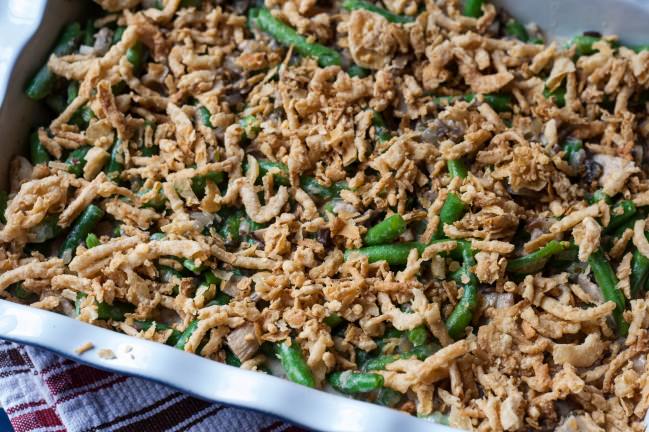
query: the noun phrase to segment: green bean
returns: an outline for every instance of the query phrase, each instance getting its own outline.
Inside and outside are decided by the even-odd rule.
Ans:
[[[370,228],[369,228],[364,237],[364,243],[367,245],[378,245],[390,243],[397,239],[400,235],[404,233],[406,229],[406,222],[400,214],[396,213],[387,218]]]
[[[422,324],[408,331],[407,336],[408,340],[411,342],[414,347],[418,347],[427,343],[429,338],[429,332],[426,327],[426,326]]]
[[[466,328],[471,322],[473,317],[473,312],[478,304],[478,300],[477,296],[478,292],[476,283],[469,283],[464,285],[464,290],[463,295],[446,322],[446,326],[450,337],[457,340],[463,336]],[[475,277],[471,272],[471,276]]]
[[[201,264],[196,264],[195,260],[189,259],[185,259],[182,261],[183,267],[184,267],[188,270],[196,274],[200,274],[201,272],[205,271],[207,267],[206,266]]]
[[[98,319],[103,320],[123,321],[126,314],[133,312],[135,308],[132,304],[123,302],[115,301],[112,305],[105,302],[96,302]],[[87,294],[82,292],[77,292],[75,303],[75,310],[77,315],[79,316],[82,300],[87,297]]]
[[[7,222],[5,213],[8,205],[8,195],[6,191],[2,190],[0,190],[0,222],[4,224],[8,223]]]
[[[583,144],[582,140],[573,138],[568,138],[563,144],[563,149],[565,153],[565,158],[571,166],[577,166],[581,163],[578,157],[579,154],[583,148]]]
[[[123,146],[124,144],[120,138],[116,138],[116,139],[112,147],[110,158],[108,163],[106,167],[106,173],[109,178],[114,181],[118,179],[120,175],[124,168],[124,151]]]
[[[338,196],[342,190],[346,190],[350,188],[346,182],[339,182],[327,187],[319,183],[315,177],[304,175],[300,177],[300,187],[311,196],[317,196],[323,199],[332,199]]]
[[[48,96],[51,92],[57,79],[56,76],[49,68],[45,63],[29,83],[25,91],[28,97],[34,100],[41,100]],[[53,53],[57,56],[61,56],[71,54],[74,50],[81,35],[81,27],[79,23],[75,22],[65,26],[56,43]]]
[[[637,212],[637,208],[633,201],[629,200],[621,200],[611,208],[611,213],[609,224],[605,227],[604,232],[606,234],[612,233],[614,231],[619,227],[627,222],[633,218]]]
[[[68,172],[72,173],[77,177],[82,177],[84,168],[86,163],[85,157],[91,147],[89,146],[83,146],[76,149],[70,153],[65,162],[68,166]]]
[[[172,330],[164,344],[172,346],[176,345],[182,334],[181,332],[163,323],[161,323],[151,320],[137,320],[133,322],[138,330],[142,330],[147,331],[151,326],[155,325],[156,331],[163,331]]]
[[[482,10],[483,0],[465,0],[463,12],[463,15],[475,18],[479,18],[482,14]]]
[[[67,88],[66,99],[66,104],[69,105],[78,96],[79,88],[79,82],[77,81],[70,81]]]
[[[336,328],[337,327],[345,321],[339,314],[335,313],[331,313],[330,315],[325,318],[324,318],[323,322],[327,325],[332,329]]]
[[[525,27],[518,21],[512,18],[510,18],[507,22],[505,26],[505,34],[512,37],[516,38],[524,42],[529,42],[529,36],[527,31]]]
[[[162,189],[158,189],[156,193],[150,198],[142,203],[142,208],[152,208],[160,211],[164,209],[167,201],[167,199]],[[150,194],[151,189],[145,188],[141,188],[136,194],[141,197]]]
[[[33,303],[39,299],[39,295],[24,288],[22,282],[18,282],[13,284],[6,288],[6,292],[20,300],[24,301],[28,303]]]
[[[219,291],[211,301],[207,303],[207,306],[220,305],[225,305],[229,304],[232,299],[232,297],[225,293],[221,291]]]
[[[464,179],[468,176],[468,170],[463,160],[458,159],[456,160],[447,160],[447,168],[452,179],[453,178],[458,177]]]
[[[381,261],[386,261],[391,265],[405,265],[410,251],[415,248],[418,249],[420,254],[425,250],[425,246],[417,242],[407,242],[385,245],[378,245],[368,246],[358,249],[349,249],[344,252],[344,257],[347,262],[356,253],[367,256],[370,263]]]
[[[372,119],[372,123],[375,128],[376,136],[380,142],[385,142],[390,140],[391,136],[390,132],[386,126],[382,114],[374,110]]]
[[[350,77],[356,77],[363,78],[369,76],[371,72],[367,69],[357,65],[353,65],[348,68],[347,72]]]
[[[50,155],[40,141],[37,130],[30,135],[30,158],[33,165],[43,164],[47,164],[51,159]]]
[[[226,355],[225,359],[225,363],[231,366],[238,367],[242,366],[241,365],[241,361],[231,350],[226,348],[225,351]]]
[[[204,106],[200,106],[197,110],[197,113],[200,120],[203,125],[212,128],[214,127],[211,122],[211,114],[208,109]]]
[[[244,130],[244,139],[249,140],[253,139],[257,136],[261,129],[259,122],[254,115],[248,115],[243,117],[240,121],[240,125]]]
[[[166,237],[167,236],[163,233],[161,232],[158,232],[151,234],[150,239],[152,241],[160,241],[165,239]]]
[[[636,248],[633,252],[631,264],[631,273],[630,278],[631,292],[632,296],[636,297],[642,293],[649,278],[649,259],[646,257]]]
[[[273,175],[274,183],[278,185],[290,186],[288,175],[288,168],[286,164],[279,162],[275,162],[264,159],[260,159],[258,162],[259,166],[259,178],[262,178],[271,170],[276,173]],[[247,166],[245,166],[245,171],[247,171]]]
[[[649,44],[642,44],[638,45],[633,45],[627,46],[635,52],[638,53],[649,50]]]
[[[98,237],[93,233],[89,233],[86,237],[85,242],[88,249],[95,247],[100,245],[101,243]]]
[[[210,172],[204,175],[199,175],[192,178],[191,185],[193,191],[197,197],[202,198],[205,194],[206,189],[208,180],[216,184],[222,183],[225,179],[223,172]]]
[[[71,260],[77,247],[86,237],[103,217],[105,213],[102,209],[93,204],[90,204],[75,221],[73,226],[63,243],[60,251],[60,255],[67,263]]]
[[[176,343],[174,347],[181,350],[184,350],[187,343],[194,332],[198,328],[199,320],[195,320],[191,321],[185,329],[181,334]]]
[[[579,35],[572,38],[571,45],[575,45],[575,55],[578,57],[585,55],[589,55],[595,53],[596,49],[592,45],[602,39],[594,36],[584,35]]]
[[[392,389],[388,387],[384,387],[378,390],[376,399],[376,403],[385,406],[392,407],[396,407],[403,399],[403,395],[397,391]]]
[[[458,241],[458,245],[456,249],[461,253],[463,261],[461,268],[460,279],[463,286],[463,293],[462,297],[446,321],[446,326],[450,337],[454,339],[458,339],[464,335],[466,327],[470,324],[473,318],[473,313],[478,305],[478,281],[471,269],[476,264],[471,245],[468,241]]]
[[[224,240],[225,244],[229,246],[234,246],[238,245],[241,241],[240,230],[241,222],[244,217],[243,213],[240,210],[235,212],[227,215],[223,221],[221,226],[218,231],[221,236]]]
[[[328,381],[331,386],[338,391],[346,394],[365,393],[376,390],[383,387],[384,381],[383,376],[378,374],[361,372],[349,371],[335,372],[329,375]]]
[[[117,27],[114,33],[111,42],[112,46],[113,45],[121,41],[121,40],[126,29],[125,27],[121,26]]]
[[[511,111],[511,97],[506,94],[485,94],[482,99],[498,112],[506,112]],[[459,100],[462,100],[469,103],[473,102],[475,99],[475,93],[467,93],[466,95],[448,96],[437,96],[433,97],[433,103],[439,106],[448,106]]]
[[[435,238],[442,238],[444,235],[443,226],[450,225],[462,218],[462,217],[466,211],[466,206],[456,193],[452,192],[447,194],[447,197],[440,211],[440,217]]]
[[[144,65],[146,58],[147,51],[144,45],[139,41],[138,41],[126,51],[126,59],[130,62],[133,68],[133,72],[136,76],[140,74]]]
[[[512,104],[511,96],[508,94],[502,94],[494,93],[492,94],[484,94],[483,97],[484,102],[491,106],[496,112],[507,112],[512,110],[511,104]],[[470,93],[464,96],[465,102],[472,102],[475,98],[475,94]]]
[[[311,371],[304,358],[300,347],[298,343],[293,341],[289,346],[287,342],[279,343],[277,345],[277,355],[286,374],[288,379],[296,383],[310,387],[315,387],[315,380]]]
[[[600,190],[597,190],[591,195],[586,199],[589,204],[593,204],[603,200],[608,204],[612,204],[612,199],[607,195],[606,195],[602,189],[598,189]]]
[[[551,92],[546,86],[543,91],[543,96],[547,99],[553,99],[555,104],[560,108],[565,106],[565,101],[566,89],[563,87],[559,87],[552,91]]]
[[[507,271],[514,273],[525,274],[529,274],[539,272],[544,266],[549,258],[563,251],[567,248],[567,242],[560,242],[556,240],[552,240],[541,248],[529,254],[508,261],[507,267]]]
[[[361,9],[362,10],[366,10],[384,17],[388,22],[403,24],[413,22],[415,18],[410,16],[398,15],[367,1],[359,0],[345,0],[342,5],[343,8],[349,11]]]
[[[362,371],[384,370],[388,364],[389,364],[400,359],[407,359],[416,358],[420,360],[424,360],[431,355],[440,349],[439,345],[432,343],[419,346],[414,348],[410,351],[401,354],[381,355],[367,360],[362,366]]]
[[[88,19],[85,26],[83,36],[83,44],[87,46],[94,46],[94,36],[95,32],[94,19]]]
[[[86,105],[78,109],[72,116],[69,123],[77,126],[81,130],[86,130],[91,120],[95,117],[94,113],[90,107]]]
[[[623,314],[626,307],[626,302],[622,291],[617,288],[618,280],[610,264],[601,249],[599,249],[591,255],[588,260],[596,282],[602,292],[603,298],[607,301],[612,301],[616,304],[616,308],[613,312],[613,317],[615,321],[618,335],[625,336],[628,331],[628,324],[624,319]]]
[[[56,237],[62,232],[62,228],[58,224],[58,215],[51,214],[46,216],[39,224],[29,230],[28,235],[28,239],[30,243],[43,243]]]
[[[172,282],[175,280],[182,279],[183,277],[181,273],[175,269],[171,267],[163,265],[158,266],[159,277],[161,282],[166,283]]]
[[[255,24],[261,30],[267,33],[283,45],[288,46],[293,46],[296,52],[303,56],[312,57],[317,59],[320,66],[323,67],[342,64],[341,55],[335,50],[320,44],[315,43],[311,43],[303,36],[299,34],[292,28],[280,20],[274,17],[266,7],[260,8],[251,8],[249,12],[249,21]]]

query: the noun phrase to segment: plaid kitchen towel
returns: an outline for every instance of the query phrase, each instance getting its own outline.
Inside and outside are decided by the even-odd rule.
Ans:
[[[299,432],[303,430],[270,416],[199,400],[159,384],[136,378],[127,377],[103,371],[79,364],[46,351],[0,340],[0,403],[7,413],[16,432],[90,432],[94,431],[129,432],[205,431],[282,432]]]

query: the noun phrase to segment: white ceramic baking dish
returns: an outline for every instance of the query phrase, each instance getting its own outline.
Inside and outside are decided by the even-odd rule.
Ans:
[[[310,428],[329,431],[382,431],[437,432],[453,430],[393,410],[307,388],[273,376],[242,370],[186,353],[165,345],[135,338],[86,324],[64,316],[0,300],[0,338],[46,348],[67,357],[93,366],[160,382],[201,398],[271,413]],[[65,22],[82,15],[82,0],[0,0],[0,155],[0,187],[5,188],[9,162],[12,155],[24,152],[28,130],[42,114],[38,105],[24,96],[23,89],[27,80],[45,61],[55,37]],[[540,25],[550,37],[565,38],[587,30],[618,34],[628,43],[649,43],[649,0],[501,0],[496,2],[509,10],[512,15],[525,22],[533,21]],[[91,342],[98,348],[112,349],[117,358],[109,360],[99,357],[97,349],[78,355],[74,350],[86,342]]]

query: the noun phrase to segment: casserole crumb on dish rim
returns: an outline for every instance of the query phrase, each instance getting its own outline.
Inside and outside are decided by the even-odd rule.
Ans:
[[[67,24],[48,61],[27,86],[27,95],[51,107],[52,121],[33,130],[28,157],[16,156],[11,162],[10,189],[3,197],[0,291],[5,298],[188,351],[238,367],[282,375],[299,384],[336,391],[460,428],[482,430],[640,430],[649,404],[647,389],[649,242],[645,233],[649,194],[643,145],[649,132],[647,116],[649,53],[644,46],[624,46],[613,36],[581,34],[567,44],[545,44],[539,28],[522,25],[491,4],[478,1],[334,1],[323,6],[310,1],[222,4],[197,1],[99,0],[104,10],[84,23]]]

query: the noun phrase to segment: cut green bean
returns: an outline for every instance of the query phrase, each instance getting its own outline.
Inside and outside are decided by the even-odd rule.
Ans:
[[[427,343],[429,338],[429,332],[426,327],[426,326],[422,324],[408,331],[407,336],[408,340],[411,342],[414,347],[418,347],[423,345]]]
[[[204,106],[200,106],[197,110],[197,113],[200,120],[203,125],[209,127],[209,128],[213,128],[213,126],[211,122],[211,114],[208,109]]]
[[[205,266],[201,264],[197,264],[194,260],[190,259],[184,259],[182,263],[185,268],[190,271],[196,274],[200,274],[202,272],[206,270],[206,266]]]
[[[399,392],[388,387],[384,387],[378,390],[376,399],[376,403],[381,405],[390,407],[394,408],[403,401],[403,395]]]
[[[456,160],[447,160],[447,168],[451,177],[454,178],[458,177],[464,179],[468,176],[468,170],[463,160],[458,159]]]
[[[62,232],[62,228],[58,224],[58,215],[50,214],[45,217],[39,224],[29,230],[27,237],[30,243],[43,243],[56,237]]]
[[[303,56],[312,57],[317,59],[320,66],[323,67],[342,64],[341,55],[335,50],[320,44],[315,43],[311,43],[303,36],[299,34],[292,28],[280,20],[274,17],[266,7],[260,8],[251,8],[249,12],[249,20],[253,23],[261,30],[267,33],[283,45],[288,46],[293,46],[296,52]]]
[[[181,334],[176,343],[174,347],[181,350],[184,350],[187,343],[198,326],[200,320],[192,320],[188,325],[184,331]]]
[[[114,301],[112,305],[105,302],[96,302],[97,310],[97,319],[104,320],[122,321],[125,319],[125,315],[134,311],[135,307],[129,303]],[[83,299],[87,297],[87,293],[79,292],[78,291],[75,302],[75,311],[78,316],[80,313],[80,307]]]
[[[543,91],[543,95],[546,99],[553,100],[556,105],[561,108],[565,106],[565,101],[566,89],[563,87],[557,87],[554,91],[550,91],[546,86]]]
[[[6,191],[0,190],[0,222],[4,224],[8,223],[7,222],[5,213],[8,205],[8,195]]]
[[[583,149],[583,144],[582,140],[577,139],[573,138],[568,138],[563,144],[563,149],[565,153],[564,159],[568,161],[571,166],[578,166],[581,164],[581,160],[579,159],[579,155]]]
[[[571,45],[575,45],[575,55],[578,57],[585,55],[589,55],[595,53],[596,49],[592,46],[597,42],[602,39],[596,36],[584,35],[579,35],[572,38]]]
[[[258,162],[259,168],[259,178],[263,178],[269,171],[274,171],[273,177],[274,183],[278,185],[290,186],[288,175],[288,167],[283,163],[279,162],[275,162],[264,159],[260,159]]]
[[[463,12],[464,16],[475,18],[479,18],[482,14],[482,10],[483,0],[465,0]]]
[[[384,379],[382,375],[372,373],[349,371],[345,371],[343,372],[335,372],[329,375],[328,380],[329,383],[333,388],[342,393],[348,394],[365,393],[380,389],[384,383]]]
[[[344,257],[347,262],[354,254],[360,254],[368,257],[368,261],[371,263],[379,261],[385,261],[391,265],[405,265],[410,251],[415,248],[418,249],[420,254],[425,250],[425,246],[417,242],[408,242],[385,245],[377,245],[369,246],[358,249],[349,249],[344,252]]]
[[[239,122],[244,131],[244,139],[251,140],[255,138],[259,133],[261,129],[260,124],[257,118],[253,115],[247,115],[242,118]]]
[[[230,349],[226,348],[225,351],[226,354],[225,363],[231,366],[238,367],[242,366],[241,365],[241,361]]]
[[[102,219],[105,213],[102,209],[93,204],[90,204],[75,221],[73,226],[63,243],[61,248],[60,255],[66,262],[69,262],[72,258],[77,247],[95,227],[98,222]]]
[[[83,45],[90,46],[94,46],[94,41],[95,43],[94,36],[95,32],[94,19],[88,19],[87,21],[86,19],[86,24],[83,33]]]
[[[349,188],[346,182],[339,182],[327,187],[318,182],[315,177],[304,175],[300,177],[300,187],[311,196],[315,196],[329,200],[339,196],[340,192]]]
[[[446,326],[450,337],[456,340],[464,336],[466,327],[470,324],[473,318],[473,314],[478,305],[478,281],[472,270],[476,263],[471,245],[468,241],[458,241],[458,245],[456,249],[461,253],[463,262],[461,267],[459,280],[461,281],[463,288],[463,294],[460,300],[446,321]]]
[[[507,270],[512,273],[527,274],[535,273],[541,270],[545,265],[550,257],[565,250],[567,246],[567,242],[560,242],[556,240],[552,240],[541,248],[531,253],[521,257],[510,260],[507,265]]]
[[[56,75],[49,69],[45,63],[29,83],[26,89],[26,93],[28,97],[34,100],[41,100],[48,96],[51,92],[57,79]],[[57,41],[53,54],[57,56],[61,56],[71,54],[74,50],[81,35],[81,25],[77,22],[66,25]]]
[[[589,204],[593,204],[603,200],[608,204],[612,204],[612,200],[609,196],[605,194],[603,190],[599,189],[600,190],[597,190],[591,195],[586,199]]]
[[[37,130],[30,135],[30,158],[33,165],[43,164],[47,164],[51,159],[50,155],[40,141]]]
[[[605,301],[613,301],[616,305],[613,315],[619,336],[625,336],[628,332],[629,325],[624,319],[623,313],[626,307],[626,301],[624,295],[621,290],[617,288],[618,280],[610,264],[600,248],[589,257],[588,262],[590,266],[597,284],[599,286]]]
[[[390,243],[397,239],[400,235],[404,233],[406,229],[406,222],[400,214],[396,213],[370,228],[364,236],[364,243],[367,245],[378,245]]]
[[[382,114],[374,110],[372,119],[372,123],[375,129],[376,136],[380,142],[385,142],[390,140],[392,136],[391,136],[390,132],[386,126]]]
[[[109,161],[106,167],[106,173],[109,178],[114,181],[118,179],[120,175],[124,168],[124,152],[122,139],[116,138],[115,142],[112,148]]]
[[[129,62],[133,66],[133,71],[136,76],[140,75],[146,59],[146,49],[144,45],[138,40],[134,45],[129,48],[126,53],[126,57]]]
[[[68,166],[68,172],[72,173],[77,177],[83,177],[83,170],[86,164],[86,160],[85,157],[91,147],[89,146],[83,146],[71,152],[67,158],[65,162]]]
[[[342,5],[343,8],[349,11],[362,9],[382,16],[389,22],[402,24],[409,23],[414,21],[414,17],[402,15],[398,15],[367,1],[359,0],[345,0]]]
[[[382,355],[368,359],[362,366],[362,371],[384,370],[388,364],[389,364],[400,359],[407,359],[416,358],[420,360],[424,360],[431,355],[440,349],[440,345],[431,343],[419,346],[407,352],[399,354]]]
[[[336,328],[337,327],[345,321],[339,314],[335,313],[331,313],[330,315],[325,318],[324,318],[323,322],[327,325],[332,329]]]
[[[162,332],[166,331],[171,330],[170,334],[167,338],[165,342],[166,345],[175,346],[183,333],[165,324],[150,320],[136,320],[134,323],[136,328],[139,330],[147,331],[151,326],[155,325],[155,329]]]
[[[524,25],[511,17],[507,22],[505,26],[505,34],[520,40],[524,42],[529,42],[529,37],[528,33]]]
[[[621,200],[611,208],[609,224],[605,227],[604,232],[606,234],[612,233],[618,228],[633,218],[637,212],[637,208],[633,201],[629,200]]]
[[[370,75],[371,71],[367,69],[357,65],[353,65],[348,68],[347,72],[350,77],[355,77],[364,78]]]
[[[312,372],[304,358],[300,347],[298,343],[294,341],[289,346],[287,342],[279,343],[277,345],[277,355],[286,374],[288,379],[296,383],[310,387],[315,387],[315,380]]]
[[[439,222],[437,229],[436,239],[444,237],[443,226],[450,225],[462,218],[466,211],[466,206],[456,193],[452,192],[447,195],[447,197],[440,211]]]
[[[649,279],[649,258],[645,257],[636,247],[633,252],[631,264],[631,273],[630,278],[631,292],[632,296],[636,297],[642,294]]]
[[[118,26],[113,34],[113,36],[111,42],[112,45],[114,45],[119,42],[120,42],[126,29],[125,27],[119,26],[119,28]]]
[[[86,237],[85,242],[88,249],[90,249],[94,247],[99,246],[101,243],[98,237],[93,233],[89,233]]]
[[[33,303],[39,299],[39,295],[35,293],[25,289],[21,281],[13,284],[6,288],[6,292],[20,300],[21,300],[27,303]]]

